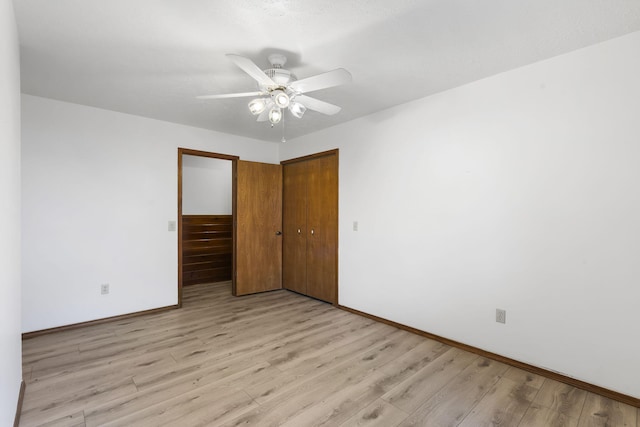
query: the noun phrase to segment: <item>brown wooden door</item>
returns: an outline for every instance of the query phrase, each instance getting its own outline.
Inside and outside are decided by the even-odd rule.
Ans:
[[[236,200],[235,279],[233,289],[233,295],[244,295],[282,288],[282,237],[280,233],[282,225],[282,166],[278,165],[243,161],[237,161],[235,177]]]
[[[285,165],[283,169],[283,287],[303,294],[307,294],[306,261],[307,227],[307,162],[298,162]]]
[[[336,154],[317,158],[307,161],[307,260],[306,264],[307,286],[307,295],[333,303],[337,302],[337,261],[338,227],[338,163]]]

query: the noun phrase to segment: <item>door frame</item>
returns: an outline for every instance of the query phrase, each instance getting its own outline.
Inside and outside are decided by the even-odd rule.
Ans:
[[[239,156],[229,155],[179,147],[177,159],[178,163],[178,198],[177,202],[178,208],[177,212],[178,252],[178,302],[177,306],[181,309],[182,305],[183,271],[182,238],[182,199],[183,195],[182,186],[182,165],[183,155],[187,155],[205,157],[232,161],[232,202],[233,242],[232,249],[233,253],[232,270],[232,291],[235,295],[236,257],[236,249],[235,245],[236,237],[236,202],[237,198],[236,189],[236,169]]]

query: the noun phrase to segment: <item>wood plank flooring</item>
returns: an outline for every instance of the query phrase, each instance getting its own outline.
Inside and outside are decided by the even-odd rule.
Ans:
[[[283,290],[237,298],[230,296],[230,282],[185,287],[182,309],[86,327],[33,338],[23,342],[24,377],[27,384],[20,426],[236,426],[240,425],[329,426],[617,426],[640,427],[640,410],[395,328],[335,308],[330,305]]]

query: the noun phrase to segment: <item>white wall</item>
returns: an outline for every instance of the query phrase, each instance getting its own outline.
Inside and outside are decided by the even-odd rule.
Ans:
[[[640,339],[640,190],[640,33],[633,34],[502,74],[288,142],[280,148],[280,160],[340,147],[340,282],[339,302],[344,305],[640,398]],[[495,308],[507,309],[507,325],[495,323]],[[358,220],[359,232],[352,231],[352,222]]]
[[[177,219],[177,147],[182,147],[235,155],[247,160],[277,163],[278,145],[84,106],[24,95],[22,99],[22,157],[23,331],[27,332],[177,304],[177,232],[168,232],[168,221]],[[110,295],[100,294],[101,283],[110,283]]]
[[[228,160],[188,155],[182,155],[182,211],[184,215],[212,214],[217,215],[232,215],[232,162]]]
[[[22,379],[20,309],[20,95],[18,39],[12,0],[0,0],[0,231],[0,425],[8,426],[13,424]]]

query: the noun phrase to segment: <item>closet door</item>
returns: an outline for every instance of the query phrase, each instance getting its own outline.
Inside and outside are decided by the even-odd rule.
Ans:
[[[285,165],[283,171],[283,287],[292,291],[307,294],[306,260],[307,230],[307,162],[298,162]]]
[[[306,255],[307,295],[333,303],[337,302],[337,256],[338,234],[338,163],[336,154],[306,160],[307,166],[307,250]]]

